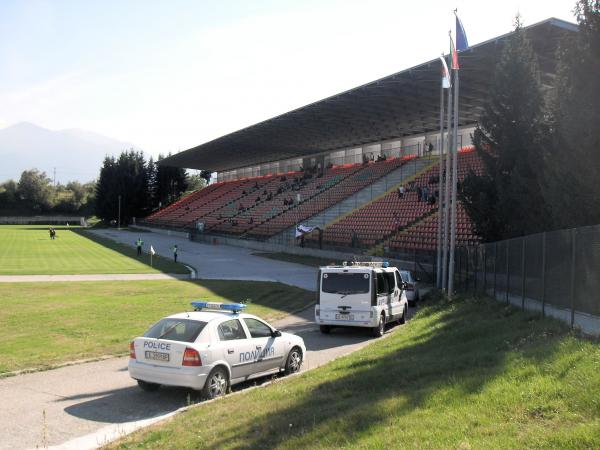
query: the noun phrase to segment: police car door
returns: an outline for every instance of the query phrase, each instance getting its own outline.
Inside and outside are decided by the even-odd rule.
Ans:
[[[281,366],[284,352],[284,346],[282,338],[272,336],[273,331],[271,327],[265,323],[257,319],[251,318],[244,318],[243,320],[248,330],[255,353],[255,373],[268,371],[277,368]]]
[[[387,318],[390,318],[389,301],[390,297],[387,278],[385,272],[376,272],[377,296],[377,304],[381,311],[385,312]]]
[[[401,303],[401,286],[397,281],[396,274],[397,270],[390,270],[385,273],[388,282],[389,298],[389,303],[390,313],[392,317],[398,317],[402,314],[403,310],[403,306]]]
[[[247,356],[252,353],[252,344],[248,338],[246,332],[238,318],[221,322],[217,327],[217,332],[223,352],[223,357],[228,363],[231,369],[231,379],[243,378],[253,373],[253,359]]]

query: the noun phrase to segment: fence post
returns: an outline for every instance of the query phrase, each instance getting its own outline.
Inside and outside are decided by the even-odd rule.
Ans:
[[[507,306],[511,302],[509,302],[510,280],[510,241],[506,241],[506,274],[505,278],[506,284],[506,291],[505,296]]]
[[[495,242],[494,245],[494,250],[495,248],[494,255],[494,263],[493,268],[494,272],[493,289],[493,297],[495,301],[496,299],[496,294],[497,274],[497,269],[496,271],[497,263],[497,242]]]
[[[466,273],[465,280],[465,292],[468,292],[469,288],[469,247],[465,247],[465,254],[466,258],[465,265],[465,275]]]
[[[477,295],[477,281],[479,274],[479,257],[478,259],[479,251],[479,247],[477,247],[475,253],[474,271],[473,269],[474,277],[474,285],[473,292],[474,290],[474,295]]]
[[[576,246],[576,229],[572,228],[571,231],[571,244],[572,248],[571,271],[571,281],[570,292],[571,314],[571,329],[574,325],[575,305],[575,280]]]
[[[545,317],[545,295],[546,289],[545,290],[546,267],[546,232],[544,232],[542,238],[542,292],[541,296],[542,308],[542,316]]]
[[[484,244],[483,251],[483,294],[487,296],[487,245]]]
[[[522,309],[524,312],[525,308],[525,278],[526,272],[525,268],[526,248],[526,240],[523,236],[522,241],[522,256],[521,260],[522,266],[522,284],[521,288],[522,300]]]

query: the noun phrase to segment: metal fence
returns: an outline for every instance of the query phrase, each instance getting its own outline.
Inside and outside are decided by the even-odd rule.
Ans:
[[[531,310],[558,318],[589,334],[600,334],[600,225],[536,234],[493,243],[483,244],[477,247],[460,247],[455,254],[455,286],[462,291],[489,295],[500,301],[519,306],[524,310]]]

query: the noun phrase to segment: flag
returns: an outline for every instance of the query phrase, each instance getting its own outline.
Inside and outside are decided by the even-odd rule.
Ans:
[[[442,87],[446,89],[447,89],[451,87],[450,75],[447,64],[444,57],[440,55],[440,59],[442,64]]]
[[[317,227],[313,227],[302,225],[298,225],[296,228],[295,237],[297,238],[302,236],[303,234],[312,232]]]
[[[155,251],[152,245],[150,247],[150,251],[151,255],[155,255],[156,252]]]
[[[451,36],[450,37],[450,47],[452,58],[452,70],[458,70],[459,68],[458,55]]]
[[[466,33],[463,26],[461,22],[455,12],[456,22],[456,47],[457,51],[461,51],[466,50],[469,46]]]

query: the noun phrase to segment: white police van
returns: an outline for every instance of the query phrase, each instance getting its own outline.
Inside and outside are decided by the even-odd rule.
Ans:
[[[318,274],[318,301],[315,307],[315,320],[323,333],[329,333],[332,327],[339,326],[367,327],[372,328],[373,335],[378,337],[383,335],[386,323],[394,321],[405,322],[407,311],[407,300],[404,283],[397,268],[391,267],[385,262],[354,262],[350,265],[320,267]]]
[[[135,338],[130,345],[129,374],[143,390],[154,391],[161,385],[182,386],[202,391],[203,397],[210,399],[224,395],[231,385],[254,378],[278,372],[293,373],[300,370],[306,350],[302,337],[279,331],[258,317],[240,312],[245,308],[245,304],[230,304],[199,301],[192,303],[196,310],[172,315],[162,319],[151,327],[143,336]]]

